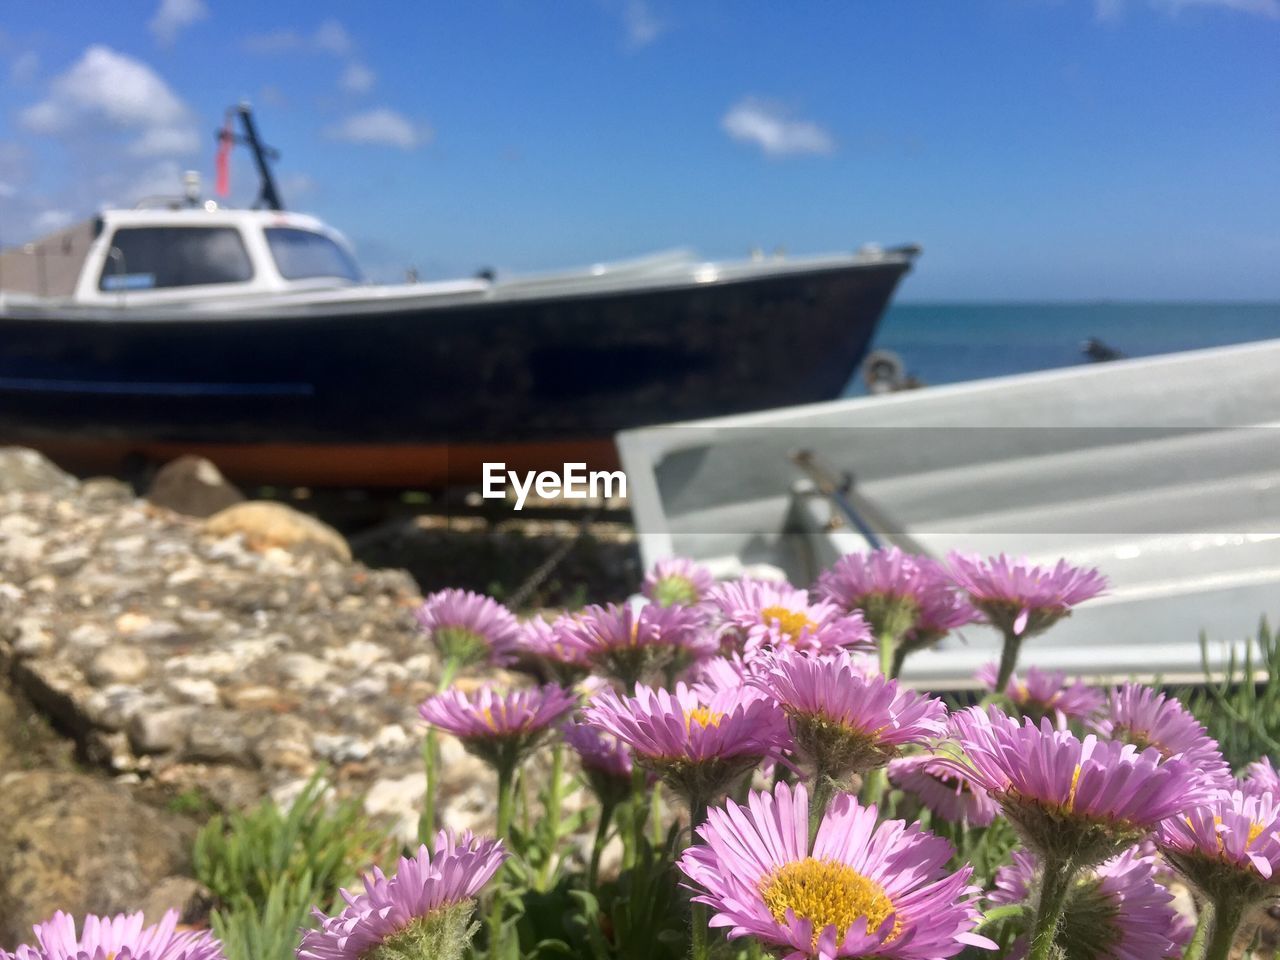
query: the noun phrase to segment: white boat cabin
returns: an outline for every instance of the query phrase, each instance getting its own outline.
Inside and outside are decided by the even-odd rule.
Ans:
[[[107,210],[93,220],[0,255],[0,288],[8,293],[50,298],[67,298],[84,305],[119,306],[123,300],[134,306],[228,296],[258,295],[346,287],[363,282],[351,247],[342,234],[312,216],[288,212],[223,208],[210,205],[175,209]]]

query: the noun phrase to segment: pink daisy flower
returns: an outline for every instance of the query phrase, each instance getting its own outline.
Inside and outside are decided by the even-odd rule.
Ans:
[[[566,727],[564,733],[566,742],[578,754],[584,773],[599,798],[621,799],[630,790],[632,781],[633,761],[629,747],[615,736],[589,723],[575,723]]]
[[[763,650],[787,647],[813,652],[824,652],[844,648],[874,651],[875,645],[869,627],[860,613],[847,613],[834,604],[825,601],[811,602],[807,593],[784,583],[746,578],[720,584],[710,592],[707,604],[720,620],[722,637],[732,649],[739,650],[748,658]]]
[[[782,783],[772,793],[752,792],[745,807],[729,801],[723,809],[713,808],[697,833],[701,841],[688,848],[677,864],[698,892],[694,899],[712,909],[711,926],[727,928],[730,939],[751,936],[787,960],[883,957],[898,960],[938,960],[958,954],[967,945],[993,948],[995,944],[973,932],[979,918],[968,866],[952,874],[945,868],[954,850],[948,842],[899,819],[878,823],[875,806],[862,806],[849,794],[839,794],[827,810],[810,845],[808,796],[803,786]]]
[[[1209,737],[1205,728],[1178,700],[1141,684],[1127,683],[1111,691],[1103,715],[1091,725],[1102,736],[1134,744],[1141,748],[1153,747],[1164,757],[1179,756],[1190,764],[1197,775],[1225,786],[1230,786],[1230,769],[1216,741]]]
[[[1164,960],[1181,956],[1195,929],[1173,906],[1173,895],[1156,880],[1156,861],[1131,847],[1077,878],[1069,892],[1056,938],[1065,955],[1080,960]],[[1011,865],[998,869],[989,901],[996,905],[1029,903],[1038,884],[1039,863],[1030,851],[1014,850]]]
[[[1246,912],[1258,904],[1280,898],[1280,805],[1272,794],[1220,790],[1207,802],[1162,822],[1157,833],[1157,844],[1163,857],[1212,904],[1204,956],[1216,960],[1229,957]]]
[[[930,558],[906,553],[894,546],[862,553],[847,554],[821,574],[815,586],[815,593],[819,598],[836,604],[848,612],[861,611],[878,637],[887,634],[897,638],[915,625],[919,614],[926,605],[938,606],[938,595],[954,595],[943,568]]]
[[[583,712],[584,720],[603,729],[631,747],[637,762],[660,776],[688,800],[693,811],[725,791],[735,781],[764,760],[776,760],[789,745],[785,719],[777,705],[764,699],[749,697],[737,690],[725,690],[704,699],[683,683],[678,683],[674,693],[637,684],[634,697],[622,697],[606,689]]]
[[[935,644],[951,630],[977,619],[978,613],[954,588],[942,566],[928,557],[908,554],[893,546],[887,548],[844,556],[820,576],[814,591],[819,598],[836,604],[846,611],[861,611],[880,643],[893,646],[891,676],[897,676],[907,654]]]
[[[1186,877],[1216,903],[1224,896],[1246,903],[1280,895],[1280,802],[1271,794],[1250,795],[1242,792],[1224,790],[1186,812],[1170,816],[1158,826],[1157,843],[1162,854]]]
[[[521,624],[518,645],[519,656],[532,666],[542,668],[558,682],[568,687],[590,673],[590,663],[587,648],[569,628],[571,616],[561,616],[551,623],[540,616],[534,616]]]
[[[500,769],[515,762],[537,746],[560,721],[579,705],[576,695],[554,684],[516,690],[500,695],[487,684],[470,696],[454,689],[428,699],[418,708],[422,718],[434,727],[457,736],[466,749]]]
[[[79,934],[74,917],[62,911],[55,912],[52,918],[33,927],[34,943],[17,947],[13,953],[0,949],[1,960],[139,960],[224,960],[222,944],[208,931],[177,931],[178,911],[171,910],[155,925],[145,925],[143,913],[121,914],[110,917],[90,915],[84,917]]]
[[[964,824],[974,827],[987,827],[993,822],[998,811],[997,805],[989,793],[969,777],[953,767],[939,762],[934,756],[915,756],[890,760],[887,770],[890,782],[900,789],[913,796],[936,816],[948,822]]]
[[[949,583],[942,583],[921,594],[921,606],[916,616],[914,626],[900,638],[895,654],[894,676],[898,675],[903,661],[908,654],[934,646],[954,630],[982,619],[979,613],[964,595],[953,589]]]
[[[1236,788],[1247,794],[1259,795],[1267,792],[1280,801],[1280,776],[1268,757],[1264,757],[1247,766],[1244,778],[1238,780]]]
[[[786,648],[773,655],[759,674],[748,681],[775,699],[787,716],[799,752],[810,762],[817,774],[838,781],[885,764],[905,746],[921,744],[946,734],[947,710],[942,701],[900,688],[896,682],[879,675],[866,675],[846,652],[811,657]]]
[[[992,881],[994,889],[987,894],[987,900],[994,905],[1010,905],[1029,901],[1036,886],[1036,876],[1038,869],[1038,862],[1034,854],[1025,848],[1014,848],[1010,854],[1011,862],[997,870]]]
[[[507,665],[514,661],[520,630],[518,621],[504,606],[487,596],[458,589],[447,589],[429,595],[416,613],[418,622],[445,661],[464,666],[483,662],[495,665]]]
[[[715,579],[708,569],[687,558],[674,557],[657,560],[647,574],[640,589],[644,596],[659,606],[692,605],[701,602],[715,585]]]
[[[636,609],[627,605],[589,606],[563,622],[562,628],[567,640],[581,648],[590,662],[628,686],[658,671],[677,672],[691,663],[715,653],[715,642],[705,630],[705,612],[699,608],[684,606],[664,607],[650,603]]]
[[[701,697],[708,698],[725,690],[754,691],[755,687],[748,687],[747,682],[754,673],[759,661],[755,661],[749,666],[738,653],[727,656],[718,656],[709,658],[697,664],[691,672],[692,676],[691,688]]]
[[[948,557],[951,576],[958,586],[969,594],[971,601],[994,625],[1008,636],[1021,638],[1039,633],[1069,613],[1073,606],[1104,593],[1108,585],[1106,578],[1096,569],[1074,567],[1062,559],[1052,568],[1033,565],[1027,559],[1015,560],[1003,555],[985,559],[953,552]]]
[[[985,711],[975,707],[953,714],[952,725],[964,754],[964,764],[957,766],[990,792],[1031,849],[1055,864],[1069,862],[1079,867],[1099,862],[1140,839],[1160,821],[1211,794],[1188,763],[1178,758],[1166,760],[1157,751],[1088,736],[1082,739],[1067,731],[1056,730],[1046,719],[1038,727],[1029,719],[1019,722],[993,707]]]
[[[477,895],[502,865],[507,855],[500,841],[474,838],[469,832],[458,837],[441,830],[431,852],[424,844],[414,857],[401,857],[395,874],[388,879],[377,867],[365,879],[362,893],[341,892],[348,906],[332,918],[316,910],[321,929],[305,931],[296,955],[301,960],[364,960],[400,957],[436,957],[446,960],[461,958],[470,939],[471,919]]]
[[[1058,721],[1056,725],[1063,727],[1068,719],[1086,719],[1097,713],[1106,698],[1104,693],[1078,680],[1069,684],[1064,671],[1043,671],[1031,665],[1022,679],[1014,672],[1006,683],[1003,694],[1022,714],[1036,720],[1047,716]],[[976,674],[978,680],[994,691],[997,678],[997,665],[993,663],[980,667]]]

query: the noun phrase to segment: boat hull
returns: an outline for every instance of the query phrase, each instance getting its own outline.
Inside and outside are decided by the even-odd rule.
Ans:
[[[0,317],[0,442],[35,445],[77,470],[118,472],[130,458],[161,459],[183,452],[206,452],[239,482],[407,486],[480,481],[480,462],[502,460],[531,470],[579,460],[600,468],[615,464],[612,435],[642,425],[779,407],[837,397],[858,367],[881,315],[909,261],[897,260],[723,282],[573,296],[473,302],[433,307],[369,309],[286,316]]]

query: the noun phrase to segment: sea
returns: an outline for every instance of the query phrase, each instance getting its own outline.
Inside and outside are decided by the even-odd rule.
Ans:
[[[885,314],[872,346],[893,351],[903,360],[907,373],[927,385],[940,384],[1077,365],[1089,362],[1082,351],[1084,342],[1093,338],[1127,357],[1141,357],[1280,337],[1280,303],[1195,303],[1084,302],[1078,303],[894,303]],[[847,396],[866,393],[860,377],[856,377],[846,390]]]

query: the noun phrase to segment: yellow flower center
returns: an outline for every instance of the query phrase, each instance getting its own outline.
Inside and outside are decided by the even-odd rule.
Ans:
[[[762,621],[766,624],[775,624],[779,630],[788,640],[794,644],[806,630],[811,631],[816,630],[817,626],[803,611],[793,611],[781,606],[771,606],[764,608],[761,612]]]
[[[1245,846],[1246,849],[1255,841],[1265,828],[1264,824],[1252,821],[1251,822]]]
[[[813,928],[813,941],[815,945],[823,930],[830,926],[836,927],[837,942],[842,941],[850,927],[861,918],[866,918],[868,932],[874,932],[896,909],[882,886],[846,864],[832,860],[819,860],[809,857],[783,865],[761,880],[759,889],[764,903],[777,923],[785,923],[788,909],[799,919],[811,921]],[[885,943],[892,940],[899,934],[900,922],[896,922]]]
[[[1079,778],[1081,771],[1081,767],[1078,763],[1074,769],[1068,797],[1063,808],[1069,812],[1073,810],[1074,804],[1076,798]]]
[[[692,709],[685,714],[686,728],[691,730],[695,724],[701,728],[716,727],[724,717],[724,713],[714,711],[705,706]]]

